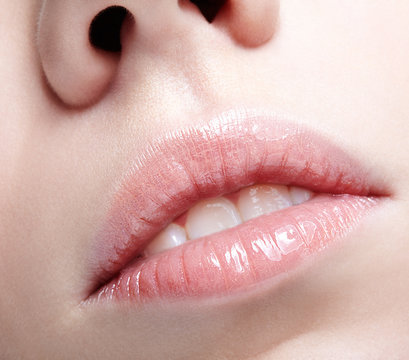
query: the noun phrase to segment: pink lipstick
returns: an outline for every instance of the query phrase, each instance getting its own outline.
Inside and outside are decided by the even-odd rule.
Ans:
[[[324,249],[353,230],[366,213],[379,203],[379,195],[383,193],[381,184],[355,160],[322,136],[280,117],[249,111],[240,110],[224,113],[203,126],[193,126],[165,134],[155,141],[141,154],[135,157],[113,198],[111,209],[97,236],[91,262],[95,279],[95,289],[90,300],[125,300],[144,304],[154,299],[195,298],[224,295],[247,290],[294,268],[303,261]],[[305,188],[318,194],[309,201],[260,216],[225,230],[188,241],[178,246],[150,256],[143,256],[145,249],[160,231],[200,201],[232,193],[254,184],[278,184]]]

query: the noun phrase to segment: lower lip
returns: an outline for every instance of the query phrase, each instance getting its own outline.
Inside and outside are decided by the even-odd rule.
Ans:
[[[93,300],[101,301],[108,300],[129,300],[135,303],[146,303],[156,299],[170,299],[199,298],[224,295],[242,292],[276,277],[295,268],[308,258],[328,247],[336,240],[342,238],[354,229],[361,219],[378,203],[377,199],[370,197],[347,195],[320,195],[306,203],[254,219],[234,228],[196,240],[188,242],[183,245],[145,259],[141,259],[123,270],[120,275],[93,295]]]

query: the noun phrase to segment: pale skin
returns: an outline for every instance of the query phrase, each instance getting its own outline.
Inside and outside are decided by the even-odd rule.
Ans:
[[[314,359],[406,359],[409,355],[409,136],[409,1],[284,0],[280,3],[270,0],[237,1],[210,25],[191,3],[165,0],[116,1],[131,12],[136,22],[125,24],[121,59],[95,52],[87,43],[87,27],[96,14],[111,4],[108,0],[71,1],[55,0],[43,17],[39,17],[43,0],[0,1],[0,83],[0,359],[6,359]],[[96,228],[102,220],[110,203],[113,186],[132,155],[142,151],[158,134],[192,124],[208,122],[214,114],[242,105],[287,113],[336,142],[386,182],[389,199],[354,232],[353,241],[320,259],[278,290],[271,291],[267,295],[229,306],[211,307],[198,315],[193,308],[183,312],[176,307],[170,311],[81,308],[88,284],[87,263]],[[55,50],[72,41],[71,51]]]

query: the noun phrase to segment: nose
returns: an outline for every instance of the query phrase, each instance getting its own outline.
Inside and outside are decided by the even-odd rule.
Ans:
[[[237,43],[247,47],[257,47],[269,41],[273,35],[277,21],[279,9],[279,1],[271,0],[232,0],[227,2],[221,10],[219,15],[214,21],[221,26],[226,28],[232,37]]]
[[[136,42],[147,34],[138,34],[138,21],[146,18],[155,12],[155,21],[174,23],[186,16],[188,12],[197,12],[197,21],[208,22],[210,26],[220,30],[223,35],[228,34],[234,45],[246,48],[250,51],[268,42],[274,34],[277,22],[279,9],[279,0],[118,0],[113,4],[108,0],[43,0],[38,26],[37,42],[42,66],[47,83],[57,99],[65,106],[74,107],[87,107],[99,101],[109,89],[117,73],[121,57],[121,37],[134,33],[129,38]],[[155,22],[152,27],[158,26]],[[184,42],[182,38],[177,40]]]
[[[279,1],[272,0],[188,0],[195,4],[200,10],[209,23],[216,19],[215,23],[227,29],[236,42],[244,46],[251,47],[255,47],[261,45],[266,42],[272,37],[276,24],[279,7]]]

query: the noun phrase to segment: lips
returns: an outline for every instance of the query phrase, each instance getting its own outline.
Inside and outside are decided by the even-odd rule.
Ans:
[[[383,193],[382,184],[352,158],[320,135],[280,117],[249,111],[240,110],[224,113],[205,125],[181,129],[164,135],[151,144],[143,153],[138,155],[121,181],[106,220],[98,232],[90,261],[93,270],[95,287],[90,300],[128,300],[142,303],[157,299],[219,296],[252,289],[256,286],[292,269],[350,232],[368,212],[379,203],[379,195]],[[200,201],[233,193],[254,184],[278,184],[308,189],[318,194],[309,201],[256,217],[226,230],[188,241],[179,246],[148,256],[143,256],[146,248],[161,231]]]

